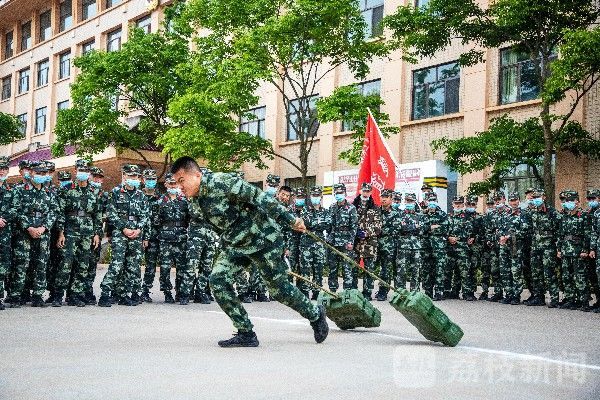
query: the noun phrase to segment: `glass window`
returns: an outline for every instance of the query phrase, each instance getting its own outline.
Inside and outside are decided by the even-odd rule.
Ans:
[[[460,70],[459,64],[455,62],[433,67],[413,71],[413,90],[412,113],[412,119],[416,120],[434,117],[458,112],[459,106]]]
[[[97,14],[97,9],[96,0],[82,0],[82,20],[86,20],[93,17]]]
[[[370,81],[357,84],[356,87],[357,92],[365,96],[375,94],[379,95],[380,93],[381,79]],[[343,120],[342,123],[342,132],[354,130],[355,122],[348,120]]]
[[[72,11],[72,0],[63,0],[60,4],[59,11],[60,9],[59,30],[61,32],[72,27],[73,22]]]
[[[151,31],[151,15],[148,15],[137,20],[135,25],[139,28],[143,29],[145,33],[150,33]]]
[[[19,130],[20,132],[22,137],[25,138],[27,130],[27,128],[28,118],[26,113],[18,115],[17,114],[17,118],[20,122],[20,126]]]
[[[296,178],[286,178],[283,183],[293,189],[300,187],[302,187],[302,180],[301,176]],[[306,185],[305,186],[307,189],[312,187],[316,185],[316,176],[307,176],[305,181]]]
[[[57,103],[57,109],[58,111],[62,110],[70,108],[69,107],[69,100],[65,100]]]
[[[120,50],[121,46],[121,28],[116,30],[108,33],[107,36],[107,51],[116,51]]]
[[[239,132],[246,132],[252,135],[265,139],[265,126],[266,106],[262,106],[249,110],[240,118]]]
[[[540,91],[540,86],[538,80],[539,75],[536,70],[536,66],[537,60],[532,60],[528,53],[519,51],[509,48],[500,51],[500,59],[501,63],[500,72],[500,104],[507,104],[535,99],[539,97]],[[555,53],[550,59],[552,62],[556,57]]]
[[[51,19],[51,9],[39,15],[40,16],[39,23],[40,23],[39,28],[39,41],[42,42],[51,38],[52,34]]]
[[[106,8],[108,8],[112,7],[121,3],[121,0],[106,0]]]
[[[12,86],[11,88],[12,82],[12,75],[10,75],[3,78],[2,78],[1,99],[1,100],[5,100],[11,97],[12,91]]]
[[[31,27],[31,21],[29,21],[21,25],[21,51],[25,50],[31,47],[32,46]]]
[[[383,18],[384,10],[384,0],[360,0],[361,12],[366,23],[365,34],[366,37],[375,37],[383,35],[383,28],[381,23]]]
[[[424,8],[428,5],[429,1],[430,0],[415,0],[415,7],[418,8]]]
[[[19,94],[27,92],[29,89],[29,78],[30,70],[31,69],[27,68],[20,71],[19,72],[19,79],[18,92]]]
[[[43,86],[47,84],[48,82],[49,64],[49,60],[47,59],[42,61],[37,64],[37,87]]]
[[[5,38],[4,59],[6,59],[12,57],[14,53],[14,44],[13,31],[11,31],[6,33]]]
[[[317,134],[319,123],[316,117],[317,112],[316,107],[316,102],[318,98],[318,95],[314,95],[292,100],[288,103],[287,112],[287,118],[288,122],[287,127],[287,141],[299,140],[299,132],[301,127],[303,127],[304,132],[309,134],[310,136],[314,136]]]
[[[95,44],[95,40],[91,40],[82,44],[82,55],[84,55],[88,53],[94,49]]]
[[[35,125],[35,134],[41,134],[45,132],[46,130],[46,119],[47,107],[42,107],[37,109],[36,108],[35,114],[36,118]]]
[[[66,78],[70,76],[70,65],[71,53],[72,52],[68,51],[59,55],[59,79],[62,79]]]

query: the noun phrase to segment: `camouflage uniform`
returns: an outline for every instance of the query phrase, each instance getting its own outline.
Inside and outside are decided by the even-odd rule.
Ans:
[[[96,298],[93,292],[93,286],[96,276],[97,268],[100,258],[102,247],[100,244],[96,249],[92,249],[89,260],[86,283],[85,296],[87,304],[92,305],[96,304]],[[102,240],[106,224],[106,210],[109,198],[109,191],[103,191],[100,185],[93,182],[89,182],[92,186],[92,190],[98,201],[99,208],[101,215],[102,225],[102,229],[100,233],[100,239]],[[101,168],[95,167],[91,167],[92,177],[104,177],[104,172]]]
[[[400,211],[400,232],[397,258],[397,271],[395,279],[396,286],[400,288],[406,288],[407,276],[410,281],[410,290],[420,290],[420,277],[423,259],[422,252],[422,237],[427,228],[425,225],[425,220],[422,213],[416,211],[417,206],[415,194],[410,193],[405,195],[406,204],[404,210]],[[409,209],[411,204],[416,208]],[[412,201],[414,203],[408,203],[408,201]]]
[[[447,266],[447,243],[449,223],[447,214],[441,209],[437,203],[437,195],[433,193],[428,195],[428,207],[423,215],[426,229],[424,237],[425,248],[424,255],[424,285],[425,293],[437,300],[442,300],[443,296]]]
[[[241,267],[238,262],[240,258],[247,259],[255,264],[268,285],[270,293],[275,299],[292,308],[311,321],[316,321],[320,315],[319,309],[313,304],[295,287],[288,280],[287,267],[282,259],[283,245],[280,225],[292,225],[295,221],[294,216],[276,200],[245,181],[231,174],[204,172],[201,181],[198,196],[190,200],[196,204],[191,209],[195,217],[207,221],[220,236],[224,245],[215,262],[210,279],[210,283],[217,301],[224,312],[228,315],[239,332],[251,332],[253,326],[233,289],[234,279]]]
[[[149,295],[155,279],[156,271],[158,265],[159,251],[158,227],[151,223],[150,228],[145,231],[144,239],[148,241],[148,245],[144,250],[144,260],[145,266],[143,278],[142,300],[148,302],[152,301]],[[156,172],[151,169],[147,169],[142,172],[145,185],[143,192],[146,197],[150,211],[150,220],[154,222],[158,211],[158,203],[161,196],[155,188],[157,179]]]
[[[293,271],[310,280],[310,264],[303,262],[303,255],[309,252],[310,250],[312,239],[303,234],[293,231],[295,232],[291,232],[290,252],[290,256],[292,260],[291,265]],[[308,204],[306,204],[306,198],[307,196],[305,188],[300,187],[295,189],[294,193],[295,201],[295,207],[293,212],[295,216],[301,218],[309,208]],[[297,278],[296,285],[304,295],[308,297],[310,288],[307,283]]]
[[[466,210],[467,218],[471,219],[473,226],[473,231],[472,235],[473,239],[472,243],[468,245],[469,271],[469,275],[468,280],[474,283],[475,292],[477,289],[477,273],[481,268],[481,262],[483,249],[484,227],[483,216],[477,213],[476,209],[478,201],[478,196],[467,196],[466,201]],[[487,293],[487,286],[485,291]]]
[[[344,199],[343,202],[336,202],[330,206],[329,211],[331,218],[331,234],[328,238],[329,243],[337,249],[348,256],[354,259],[354,254],[353,250],[349,250],[347,246],[353,246],[354,244],[358,220],[357,212],[355,207]],[[336,292],[339,286],[338,272],[341,262],[343,270],[343,289],[351,289],[353,284],[353,266],[349,265],[346,261],[336,254],[330,251],[329,256],[329,264],[330,268],[328,280],[328,286],[330,290]],[[338,193],[342,191],[345,196],[346,190],[344,184],[336,184],[334,187],[334,193]]]
[[[4,179],[0,179],[0,219],[4,220],[5,226],[0,228],[0,310],[5,309],[2,301],[4,297],[4,283],[7,275],[11,269],[11,252],[12,230],[13,224],[17,217],[18,213],[18,206],[19,200],[14,190],[8,185]],[[9,161],[7,157],[0,157],[0,169],[8,170],[9,166]]]
[[[597,274],[596,273],[596,260],[590,257],[583,260],[586,270],[588,285],[590,290],[590,294],[594,294],[596,301],[592,307],[597,308],[600,304],[600,287]],[[588,206],[585,212],[588,225],[588,231],[593,239],[594,214],[600,209],[599,198],[600,200],[600,190],[593,189],[587,191],[587,198]]]
[[[380,235],[378,237],[378,255],[377,260],[380,270],[380,275],[385,283],[389,284],[392,276],[394,276],[397,269],[397,251],[396,244],[397,238],[400,234],[401,224],[400,212],[392,207],[386,208],[381,206],[382,227]],[[378,291],[376,295],[377,300],[382,301],[386,301],[389,288],[380,283]],[[392,189],[384,189],[381,193],[381,197],[389,197],[393,195]]]
[[[499,250],[496,233],[496,228],[494,222],[496,211],[494,205],[494,200],[490,196],[486,203],[487,208],[485,214],[481,216],[481,234],[480,238],[481,244],[481,257],[480,261],[481,281],[482,293],[478,300],[492,300],[489,293],[489,288],[493,286],[499,289],[500,285],[500,281],[498,265],[498,250]]]
[[[187,260],[191,271],[194,276],[194,302],[208,304],[211,302],[209,282],[210,275],[212,271],[213,262],[216,254],[216,234],[205,221],[195,219],[191,219],[189,224],[188,233],[188,241]],[[195,215],[192,211],[190,215]]]
[[[458,209],[449,214],[448,221],[449,222],[448,233],[448,238],[457,237],[457,242],[453,244],[449,242],[447,250],[448,252],[448,263],[447,274],[445,280],[445,285],[446,296],[452,298],[458,298],[458,291],[462,290],[463,300],[474,300],[475,283],[472,279],[473,274],[469,260],[468,249],[468,241],[473,238],[473,223],[464,209]],[[464,203],[464,196],[456,196],[453,201],[454,204]]]

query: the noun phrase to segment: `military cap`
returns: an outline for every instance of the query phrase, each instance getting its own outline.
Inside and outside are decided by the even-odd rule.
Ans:
[[[464,196],[463,196],[458,195],[453,197],[453,203],[464,203],[465,201],[465,200]]]
[[[67,181],[72,179],[72,175],[71,172],[67,171],[59,171],[57,175],[59,181]]]
[[[48,172],[48,168],[45,162],[34,162],[36,163],[31,163],[31,169],[35,172],[41,173]]]
[[[542,188],[539,188],[535,189],[532,195],[535,197],[540,197],[545,196],[545,190]]]
[[[417,200],[417,197],[415,193],[406,193],[404,197],[406,201],[410,200],[415,201]]]
[[[128,175],[140,175],[140,167],[134,164],[125,164],[122,169],[123,173],[127,174]]]
[[[55,165],[55,163],[50,161],[44,161],[49,172],[54,172],[56,168]]]
[[[536,189],[532,187],[528,187],[525,191],[524,193],[525,195],[534,193]]]
[[[272,186],[279,186],[280,182],[280,176],[271,174],[268,174],[267,178],[266,179],[267,185]]]
[[[501,199],[505,198],[505,195],[503,191],[499,190],[494,192],[493,197],[495,199]]]
[[[338,183],[333,185],[333,189],[335,193],[346,192],[346,188],[344,184],[342,183]]]
[[[495,204],[495,202],[492,196],[488,196],[486,200],[486,204],[488,205]]]
[[[600,191],[597,189],[589,189],[586,194],[586,198],[596,198],[600,197]]]
[[[235,173],[239,178],[244,179],[245,179],[245,173],[242,171],[236,171]]]
[[[89,160],[83,159],[77,159],[75,165],[78,170],[80,170],[89,171],[91,167],[91,164]]]
[[[321,196],[322,194],[322,188],[319,186],[315,186],[311,188],[310,193],[312,195],[317,196]]]
[[[574,192],[574,190],[570,189],[565,189],[559,193],[559,198],[562,200],[564,200],[569,192]]]
[[[466,198],[466,202],[469,204],[477,204],[478,202],[478,196],[472,195],[468,195]]]
[[[437,201],[438,199],[438,197],[436,193],[434,192],[430,192],[429,194],[428,192],[425,198],[427,201]]]
[[[155,170],[153,169],[144,169],[142,173],[142,176],[147,179],[153,179],[157,178],[157,175]]]
[[[97,176],[104,177],[104,173],[103,169],[95,166],[92,166],[90,169],[90,171],[93,176]]]
[[[577,191],[571,190],[570,190],[565,193],[565,200],[570,201],[578,200],[579,199],[579,195]]]
[[[31,168],[31,162],[28,160],[20,160],[18,164],[19,171],[20,170],[27,168]]]
[[[299,188],[295,188],[294,193],[295,196],[298,197],[306,197],[306,189],[303,187],[297,187]]]
[[[520,200],[520,196],[518,192],[511,192],[508,197],[508,200]]]
[[[361,186],[361,190],[370,191],[372,190],[372,185],[370,183],[364,182],[363,182]]]
[[[380,197],[392,197],[394,193],[394,190],[392,189],[383,189],[380,194]]]
[[[167,173],[165,176],[165,182],[168,183],[172,184],[176,183],[176,181],[172,173]]]
[[[401,201],[402,199],[402,193],[398,191],[394,191],[393,196],[393,200]]]
[[[429,184],[425,183],[421,186],[421,191],[428,190],[433,190],[433,189]]]
[[[9,164],[10,162],[8,157],[4,156],[0,156],[0,168],[4,169],[9,168]]]

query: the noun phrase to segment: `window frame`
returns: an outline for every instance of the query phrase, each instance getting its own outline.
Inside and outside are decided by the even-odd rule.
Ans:
[[[46,132],[47,126],[47,111],[48,107],[46,106],[42,106],[44,107],[37,108],[35,111],[35,119],[34,136],[38,136],[42,135]],[[39,124],[40,120],[40,118],[42,118],[43,124],[43,130],[40,130]],[[40,115],[39,111],[43,111],[43,114]]]
[[[72,0],[63,0],[59,2],[59,32],[66,31],[74,26],[73,17],[73,4]],[[67,8],[62,6],[67,3],[69,3],[69,14],[64,13],[64,11]]]
[[[95,17],[98,15],[98,5],[97,0],[81,0],[81,21],[85,21]],[[87,13],[90,8],[92,4],[94,5],[92,14],[87,14]]]
[[[0,100],[0,101],[9,100],[12,96],[12,74],[5,76],[0,80],[1,89]],[[8,85],[5,85],[6,82],[8,82]],[[5,92],[7,92],[6,88],[8,88],[8,93]]]
[[[296,119],[293,123],[291,120],[291,117],[293,113],[299,114],[290,108],[291,104],[295,102],[299,102],[303,99],[309,99],[308,106],[309,110],[309,114],[316,113],[316,103],[319,98],[319,93],[311,95],[308,95],[304,97],[296,98],[288,101],[286,108],[286,142],[301,140],[298,137],[298,130],[291,128],[292,124],[296,123],[300,116],[296,114]],[[317,137],[320,124],[317,118],[316,120],[315,118],[316,126],[313,128],[314,132],[309,132],[309,137]],[[311,108],[312,99],[314,99],[314,108]],[[293,132],[294,138],[291,137],[291,131],[295,131]],[[311,126],[307,127],[310,131]]]
[[[256,112],[260,110],[264,110],[262,118],[250,119],[245,118],[242,114],[239,119],[239,123],[238,132],[245,132],[251,135],[259,137],[265,140],[266,136],[266,106],[258,106],[244,112],[243,114],[252,114],[256,116]],[[247,130],[243,129],[254,125],[256,124],[257,128],[257,134],[251,133],[249,129]]]
[[[151,13],[141,17],[135,20],[135,26],[138,28],[143,29],[146,34],[147,32],[147,34],[152,32],[152,17]],[[140,25],[140,23],[148,21],[148,23],[144,25]]]
[[[87,54],[92,51],[95,50],[95,39],[91,39],[87,41],[82,43],[81,46],[81,54],[82,56]],[[86,47],[89,46],[90,46],[88,50],[86,52]]]
[[[5,33],[4,38],[5,39],[3,52],[4,50],[4,60],[5,60],[13,56],[14,56],[15,45],[14,44],[14,30],[12,30]],[[10,40],[8,39],[9,37],[10,35]]]
[[[30,90],[30,85],[29,81],[30,75],[30,66],[25,68],[18,71],[19,75],[18,76],[18,95],[26,93]],[[22,84],[24,80],[23,78],[26,78],[26,88],[23,90]],[[26,76],[24,76],[24,73],[26,73]]]
[[[364,89],[367,85],[375,82],[379,82],[379,89],[378,94],[381,98],[381,78],[376,78],[378,79],[374,79],[357,83],[355,86],[358,90],[360,87],[360,94],[364,96],[371,94],[369,93],[365,94]],[[348,120],[341,120],[341,132],[349,132],[354,130],[354,126],[355,122]]]
[[[368,38],[374,38],[379,37],[383,35],[383,25],[381,24],[384,16],[385,6],[385,0],[380,0],[381,4],[371,5],[369,3],[375,0],[360,0],[360,11],[367,25],[365,28],[365,36]],[[379,14],[380,12],[379,20],[375,24],[374,21],[376,9]],[[367,22],[367,15],[370,15],[371,20]],[[380,25],[376,27],[377,23]]]
[[[57,55],[59,56],[58,57],[58,62],[59,66],[58,71],[58,80],[66,79],[70,77],[71,75],[71,50],[67,50]],[[63,57],[68,54],[68,59],[64,61]],[[67,62],[65,64],[65,61],[69,61]],[[66,73],[65,75],[65,71],[66,69]]]
[[[21,40],[20,38],[21,44],[20,49],[21,51],[25,51],[32,47],[33,43],[32,32],[32,21],[30,20],[21,24]],[[28,32],[29,32],[27,36],[25,36],[25,27],[28,26]]]
[[[52,11],[53,10],[49,9],[39,14],[39,23],[38,38],[39,42],[43,42],[52,38],[53,33],[52,30]],[[48,17],[48,25],[44,27],[42,23],[46,14]],[[46,36],[46,32],[48,33]]]
[[[411,91],[411,112],[410,117],[411,121],[417,121],[449,115],[455,114],[460,112],[460,94],[461,74],[462,70],[457,60],[438,64],[413,70],[412,72],[411,81],[412,86]],[[416,91],[422,88],[425,89],[427,103],[429,103],[430,93],[430,86],[435,86],[440,84],[443,83],[444,95],[444,111],[439,115],[430,115],[430,107],[426,107],[426,111],[425,116],[417,118],[416,113]],[[447,111],[447,85],[449,81],[457,81],[458,89],[456,95],[456,111]],[[415,83],[415,74],[423,71],[435,69],[436,76],[434,82],[427,82],[417,85]],[[444,79],[440,79],[439,73],[441,67],[449,66],[455,64],[458,68],[457,74],[449,78]]]
[[[22,139],[26,138],[28,125],[28,113],[23,113],[16,116],[16,117],[21,123],[21,129]]]
[[[36,87],[40,87],[45,86],[49,83],[49,69],[50,65],[49,58],[47,58],[43,60],[36,63]],[[45,70],[45,82],[41,83],[43,75],[41,75],[43,70],[44,72]],[[39,68],[44,64],[45,64],[46,69],[43,69]]]
[[[106,0],[105,5],[106,6],[105,8],[107,9],[115,6],[121,4],[121,0]]]
[[[118,51],[121,49],[122,43],[122,27],[118,27],[120,28],[113,29],[113,30],[106,33],[106,51],[109,52]],[[111,44],[117,41],[118,41],[118,48],[116,49],[111,49]],[[119,34],[117,38],[115,39],[111,39],[111,36],[118,33]]]

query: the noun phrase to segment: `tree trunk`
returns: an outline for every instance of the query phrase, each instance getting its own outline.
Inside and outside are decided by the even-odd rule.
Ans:
[[[542,109],[540,116],[541,116],[544,136],[543,174],[544,186],[548,203],[554,206],[555,196],[555,182],[552,170],[552,160],[554,153],[554,140],[549,113],[549,105],[545,104]]]

